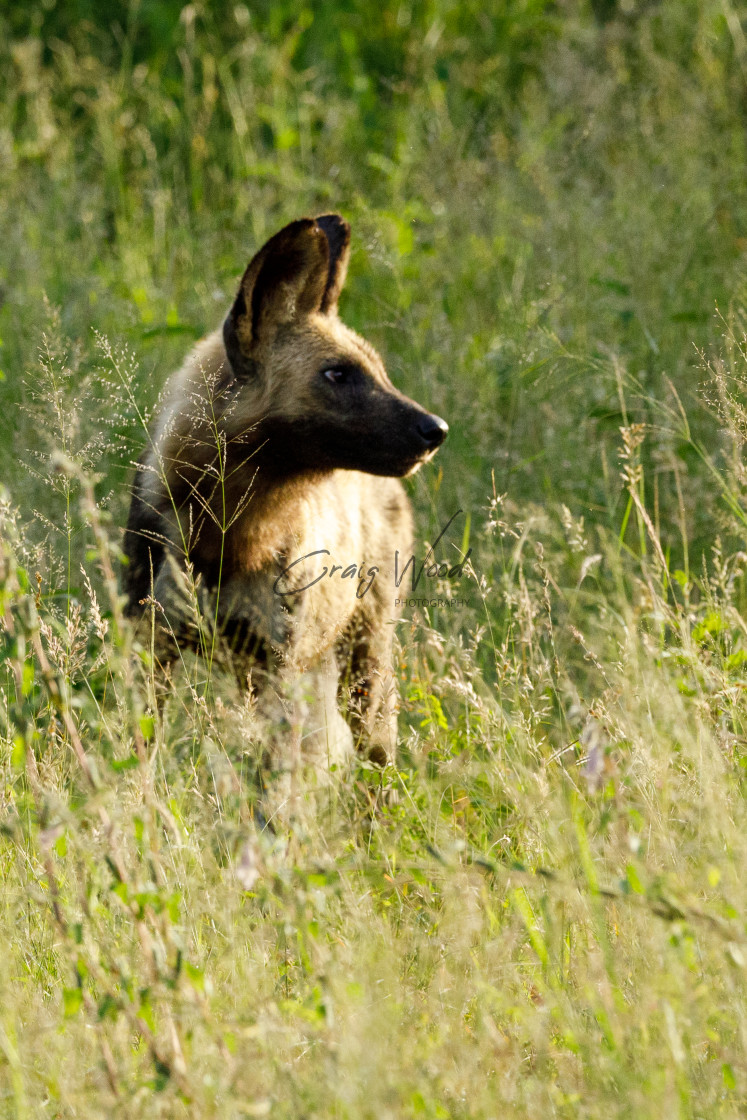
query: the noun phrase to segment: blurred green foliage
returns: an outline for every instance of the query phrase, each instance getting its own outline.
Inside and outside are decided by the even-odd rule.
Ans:
[[[692,430],[717,452],[715,428],[695,396],[697,347],[709,347],[721,330],[714,305],[728,318],[743,296],[747,234],[746,120],[747,56],[739,14],[732,3],[662,0],[588,4],[577,0],[508,0],[504,3],[396,2],[189,4],[160,0],[100,5],[88,0],[0,8],[0,249],[3,470],[12,471],[34,435],[19,406],[43,325],[42,295],[62,309],[63,328],[90,350],[91,326],[135,348],[144,403],[150,401],[194,337],[218,324],[246,258],[281,223],[302,213],[338,207],[353,221],[355,253],[343,313],[382,347],[396,382],[446,416],[452,425],[439,494],[421,494],[435,521],[446,510],[484,504],[494,484],[519,500],[544,496],[609,525],[620,526],[622,488],[616,468],[621,382],[626,386],[633,418],[658,424],[675,388],[690,410]],[[662,530],[675,551],[681,532],[675,472],[686,472],[684,500],[696,543],[710,540],[713,520],[700,509],[688,440],[671,431],[647,442]],[[115,456],[101,463],[114,481],[124,478]]]

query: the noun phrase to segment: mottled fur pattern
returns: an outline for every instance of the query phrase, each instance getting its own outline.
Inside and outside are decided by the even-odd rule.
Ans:
[[[199,343],[170,381],[149,444],[138,466],[125,541],[125,587],[131,614],[142,614],[145,601],[159,605],[161,657],[169,657],[169,642],[214,646],[209,621],[217,616],[221,643],[230,645],[244,681],[250,668],[253,682],[305,678],[313,700],[300,741],[303,758],[314,766],[342,759],[354,744],[380,763],[393,760],[396,737],[396,693],[391,666],[392,626],[397,617],[394,556],[406,557],[413,547],[410,505],[398,478],[410,474],[433,455],[447,433],[446,424],[394,389],[373,346],[339,321],[337,303],[347,270],[350,230],[338,214],[296,221],[271,238],[249,264],[223,328]],[[203,633],[196,622],[195,597],[202,608]],[[333,571],[301,592],[326,566]]]

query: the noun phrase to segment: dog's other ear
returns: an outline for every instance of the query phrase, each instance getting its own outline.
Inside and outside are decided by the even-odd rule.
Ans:
[[[322,229],[327,237],[329,248],[329,267],[326,287],[321,306],[321,310],[326,313],[335,313],[340,293],[345,281],[350,253],[350,225],[338,214],[325,214],[316,218],[316,222]]]
[[[235,302],[224,324],[223,335],[229,360],[237,377],[252,371],[259,349],[270,342],[280,327],[314,311],[321,310],[328,285],[330,269],[330,244],[327,234],[314,219],[300,219],[283,228],[269,240],[250,262],[243,276]]]

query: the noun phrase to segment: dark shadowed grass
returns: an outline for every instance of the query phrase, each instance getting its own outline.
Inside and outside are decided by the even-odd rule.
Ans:
[[[745,703],[744,254],[746,249],[744,29],[732,3],[514,3],[503,5],[364,5],[184,7],[160,0],[102,10],[81,1],[0,12],[0,426],[1,804],[0,1113],[10,1116],[528,1117],[737,1117],[745,1113]],[[248,256],[285,220],[334,207],[353,223],[354,250],[342,315],[381,348],[395,383],[449,420],[452,434],[436,460],[412,482],[420,556],[458,509],[442,558],[473,550],[465,576],[427,594],[457,604],[409,607],[397,633],[402,706],[398,766],[385,775],[361,765],[342,788],[319,795],[294,831],[258,828],[256,770],[263,743],[254,710],[225,674],[189,657],[166,683],[123,619],[116,581],[129,475],[166,376],[198,337],[221,321]],[[380,796],[383,782],[399,789],[396,804]]]

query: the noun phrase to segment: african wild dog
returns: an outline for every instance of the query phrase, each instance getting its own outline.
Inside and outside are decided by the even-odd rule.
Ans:
[[[402,558],[411,552],[412,524],[408,499],[399,480],[431,458],[446,436],[448,425],[394,388],[374,347],[340,322],[336,309],[349,258],[350,226],[336,213],[293,222],[272,237],[249,263],[224,326],[199,344],[170,382],[149,445],[138,467],[124,545],[127,562],[124,579],[130,614],[142,614],[144,600],[163,607],[163,631],[196,645],[199,640],[188,621],[186,583],[201,602],[203,619],[217,619],[221,640],[254,667],[251,680],[308,675],[319,711],[301,742],[304,759],[342,757],[354,743],[380,764],[393,759],[396,733],[396,690],[391,669],[392,625],[398,614],[393,574],[395,550]],[[352,735],[339,717],[338,703],[343,706]]]

